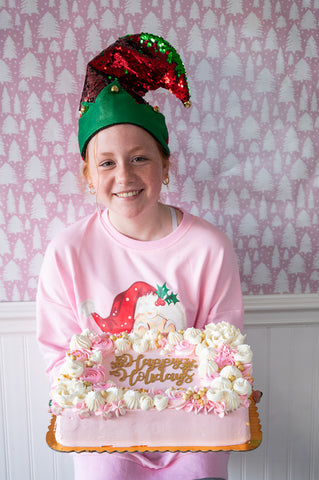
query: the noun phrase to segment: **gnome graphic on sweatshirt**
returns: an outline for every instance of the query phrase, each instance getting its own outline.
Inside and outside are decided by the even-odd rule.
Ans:
[[[165,283],[161,286],[153,287],[147,283],[140,281],[134,283],[126,290],[118,294],[115,298],[110,312],[108,316],[104,317],[104,312],[96,312],[91,310],[91,316],[102,331],[115,334],[120,333],[124,331],[129,332],[133,331],[140,335],[151,329],[155,329],[162,332],[168,332],[178,330],[185,329],[186,325],[186,318],[183,306],[179,300],[178,295],[171,292]],[[91,309],[94,304],[90,301]],[[89,302],[85,302],[87,306]]]

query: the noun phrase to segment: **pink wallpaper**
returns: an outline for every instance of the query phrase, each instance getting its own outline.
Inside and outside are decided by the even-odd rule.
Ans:
[[[187,111],[168,91],[150,95],[149,99],[160,106],[167,119],[173,156],[173,168],[166,200],[199,215],[216,224],[230,236],[238,256],[244,294],[310,293],[319,292],[319,233],[318,229],[319,181],[318,147],[319,105],[318,40],[319,0],[210,0],[185,1],[160,0],[46,0],[1,1],[0,24],[1,57],[0,64],[0,187],[1,195],[0,218],[0,301],[26,301],[35,299],[37,278],[44,250],[51,237],[62,228],[96,208],[89,194],[83,193],[79,178],[80,158],[77,145],[77,110],[86,64],[91,58],[120,35],[145,31],[164,36],[181,54],[187,69],[194,107]]]

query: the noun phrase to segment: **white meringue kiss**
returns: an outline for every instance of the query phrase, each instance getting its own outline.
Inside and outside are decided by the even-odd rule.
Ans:
[[[217,363],[210,359],[202,359],[199,365],[198,370],[200,377],[210,377],[215,373],[218,371],[218,367]]]
[[[145,338],[137,338],[139,339],[135,339],[133,345],[133,349],[138,353],[144,353],[148,351],[149,345],[149,340]]]
[[[141,394],[139,404],[140,402],[140,408],[143,410],[148,410],[154,406],[154,402],[153,398],[152,398],[146,394]]]
[[[137,391],[131,390],[127,390],[124,395],[123,398],[128,408],[132,410],[134,409],[138,409],[139,407],[140,393]]]
[[[95,411],[105,404],[105,400],[100,392],[101,391],[91,391],[86,395],[85,399],[85,402],[87,406],[90,411]]]
[[[88,350],[91,348],[92,344],[91,340],[90,339],[87,335],[73,335],[71,339],[70,345],[70,349],[71,351],[74,350],[83,349]]]
[[[197,345],[197,344],[201,343],[202,339],[202,334],[201,330],[197,329],[193,327],[189,327],[191,328],[187,328],[184,333],[184,339],[193,344]]]
[[[167,408],[169,400],[167,396],[161,395],[159,394],[154,396],[154,404],[155,408],[159,411],[161,411]]]
[[[111,387],[106,390],[107,394],[106,399],[108,403],[117,402],[123,398],[123,390],[120,388],[115,387]]]
[[[175,345],[182,341],[183,341],[183,335],[180,333],[176,331],[172,331],[171,333],[170,331],[167,337],[167,340],[169,345]]]
[[[118,338],[115,342],[116,349],[115,353],[117,354],[121,353],[119,354],[125,353],[129,351],[131,347],[131,343],[129,339],[130,338],[124,337],[122,338]]]

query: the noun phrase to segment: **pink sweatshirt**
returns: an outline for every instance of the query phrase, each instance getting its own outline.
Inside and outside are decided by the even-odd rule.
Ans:
[[[243,323],[243,309],[241,289],[236,259],[230,241],[220,230],[201,219],[184,212],[182,221],[176,230],[166,237],[159,240],[146,242],[132,239],[122,235],[109,223],[108,212],[96,213],[77,222],[55,238],[47,248],[39,280],[37,303],[38,340],[47,365],[47,372],[53,380],[68,348],[71,336],[87,328],[98,331],[138,330],[147,327],[166,328],[172,324],[177,330],[189,327],[203,328],[206,323],[225,320],[242,329]],[[76,480],[120,478],[166,480],[182,478],[188,480],[205,477],[216,477],[227,478],[228,454],[224,453],[148,453],[144,454],[78,454],[74,456]],[[166,300],[165,305],[153,304],[159,293]]]

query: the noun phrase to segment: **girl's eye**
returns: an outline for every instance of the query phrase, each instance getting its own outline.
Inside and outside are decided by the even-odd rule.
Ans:
[[[138,157],[134,157],[133,162],[139,163],[144,162],[147,160],[145,157],[141,156],[136,156]]]
[[[102,161],[99,165],[99,167],[108,168],[112,167],[114,164],[115,163],[111,160],[105,160],[107,161]]]

